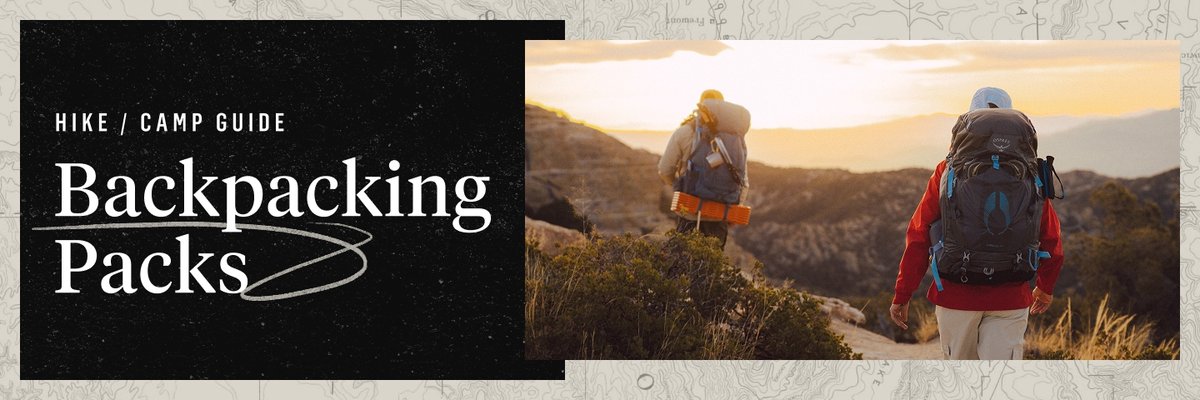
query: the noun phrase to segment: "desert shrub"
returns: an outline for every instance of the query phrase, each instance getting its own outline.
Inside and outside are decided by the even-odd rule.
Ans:
[[[829,327],[829,318],[819,311],[819,302],[791,289],[768,286],[762,278],[746,278],[721,252],[717,240],[693,234],[669,234],[664,240],[649,240],[629,235],[597,236],[582,245],[570,247],[557,257],[549,258],[527,242],[526,251],[526,357],[538,359],[726,359],[763,358],[846,359],[856,356]]]
[[[820,303],[807,295],[788,288],[756,285],[746,289],[743,306],[744,310],[743,325],[749,342],[754,343],[753,359],[851,359],[858,358],[842,340],[841,336],[833,333],[829,327],[828,317],[820,309]]]

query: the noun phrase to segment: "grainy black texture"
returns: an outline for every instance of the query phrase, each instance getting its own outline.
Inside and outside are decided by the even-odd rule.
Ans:
[[[21,21],[21,278],[21,379],[563,379],[563,362],[523,362],[523,39],[562,39],[561,21],[247,22],[143,22]],[[59,218],[59,162],[84,162],[96,167],[99,181],[91,187],[105,199],[115,192],[103,187],[109,176],[129,175],[141,186],[159,174],[181,181],[181,159],[194,157],[197,175],[259,177],[294,176],[303,184],[322,174],[344,179],[343,158],[358,157],[359,175],[399,176],[404,189],[410,177],[437,175],[447,179],[448,209],[454,214],[454,181],[465,175],[490,176],[485,199],[475,205],[492,211],[492,226],[480,234],[458,233],[448,217],[329,217],[270,218],[265,202],[280,192],[267,189],[263,211],[240,222],[296,227],[357,241],[358,233],[311,222],[338,222],[362,228],[376,237],[362,248],[370,261],[367,273],[347,285],[301,298],[255,303],[224,293],[106,295],[99,288],[102,277],[116,268],[99,265],[75,278],[81,294],[54,294],[60,282],[58,239],[88,239],[101,256],[118,251],[131,255],[136,267],[151,252],[165,252],[178,262],[175,235],[190,234],[194,252],[245,252],[251,282],[337,247],[290,236],[260,232],[220,233],[214,229],[166,229],[55,232],[30,230],[34,227],[75,224],[175,220],[216,221],[220,218],[108,218],[102,209],[90,218]],[[260,289],[264,294],[318,285],[351,275],[358,267],[357,257],[347,253]],[[212,123],[217,112],[285,112],[285,133],[216,133]],[[198,112],[206,121],[197,133],[142,133],[133,127],[141,112]],[[109,133],[54,133],[54,112],[109,112]],[[178,263],[152,272],[157,282],[178,281]],[[180,205],[181,187],[154,195],[162,205]],[[324,206],[344,204],[345,191],[321,190]],[[204,192],[214,203],[225,204],[220,181]],[[387,202],[387,188],[381,180],[370,191],[376,202]],[[214,260],[201,269],[213,282],[223,276]],[[117,136],[122,113],[130,113],[124,136]],[[409,211],[410,193],[401,190],[402,211]],[[393,158],[401,163],[397,173],[386,168]],[[437,199],[427,190],[426,203]]]

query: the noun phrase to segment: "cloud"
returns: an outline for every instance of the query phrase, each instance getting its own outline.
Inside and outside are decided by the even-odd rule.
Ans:
[[[943,43],[916,45],[890,45],[869,51],[870,55],[879,59],[891,61],[916,61],[949,60],[957,62],[949,66],[931,66],[925,70],[932,72],[968,72],[1103,65],[1133,65],[1137,64],[1178,63],[1180,49],[1178,43],[1173,41],[1072,41],[1066,42],[987,42]]]
[[[607,41],[527,41],[525,47],[525,66],[539,66],[569,63],[590,63],[610,61],[651,60],[667,58],[680,51],[691,52],[707,56],[714,56],[728,49],[727,45],[714,41],[647,41],[628,43],[619,43]]]

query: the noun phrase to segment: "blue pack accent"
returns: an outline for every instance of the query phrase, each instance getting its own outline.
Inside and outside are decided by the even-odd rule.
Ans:
[[[997,234],[1000,232],[994,232],[990,225],[990,216],[998,207],[1003,214],[1005,224],[1004,229],[1007,229],[1011,224],[1011,217],[1009,209],[1009,205],[1007,195],[1003,192],[998,191],[990,193],[985,202],[983,217],[986,230],[990,233]]]
[[[1034,178],[1036,187],[1041,188],[1043,187],[1043,183],[1040,178],[1040,177],[1035,175]]]
[[[997,155],[992,155],[991,157],[993,170],[994,169],[1000,169],[999,160],[999,156]]]
[[[940,251],[943,245],[943,241],[938,241],[934,246],[930,248],[931,266],[933,280],[937,289],[939,292],[943,291],[943,286],[940,277],[937,265],[938,252]]]
[[[1028,254],[1029,254],[1027,261],[1028,265],[1036,272],[1040,265],[1040,259],[1048,258],[1052,257],[1049,252],[1045,251],[1030,249]]]
[[[954,171],[953,167],[948,167],[947,189],[948,193],[948,198],[952,198],[954,192],[953,187],[954,189]]]
[[[999,197],[998,202],[1002,212],[1005,218],[1005,228],[1011,227],[1011,218],[1009,204],[1007,195],[1003,192],[999,192]]]

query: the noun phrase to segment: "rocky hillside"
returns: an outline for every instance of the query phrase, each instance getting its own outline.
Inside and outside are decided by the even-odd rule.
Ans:
[[[869,173],[852,173],[845,170],[778,168],[752,163],[749,168],[753,187],[748,200],[753,209],[752,224],[731,230],[732,241],[766,265],[765,273],[773,279],[792,279],[797,287],[828,296],[870,296],[892,288],[903,243],[905,226],[920,198],[932,169],[914,169]],[[659,155],[631,148],[599,130],[572,121],[564,115],[526,104],[526,215],[560,226],[577,228],[583,225],[571,211],[583,216],[601,232],[661,233],[671,228],[673,218],[667,211],[669,189],[658,180],[654,169]],[[1087,193],[1111,179],[1085,170],[1061,173],[1068,198],[1054,202],[1067,233],[1096,229],[1098,217],[1088,204]],[[1117,180],[1132,190],[1140,198],[1158,203],[1164,219],[1178,220],[1179,210],[1178,168],[1149,177]],[[1072,166],[1060,160],[1059,170],[1072,170]]]
[[[569,221],[571,208],[584,215],[602,232],[609,233],[666,231],[673,221],[661,209],[665,201],[669,203],[668,193],[656,173],[657,155],[632,149],[603,132],[570,120],[565,116],[536,106],[525,105],[526,174],[525,197],[527,216],[559,225],[577,228]]]
[[[767,276],[792,278],[799,286],[819,293],[836,296],[859,296],[892,290],[900,256],[903,250],[906,227],[932,171],[919,169],[859,174],[833,170],[782,169],[759,166],[750,171],[756,189],[753,197],[754,217],[750,225],[736,231],[737,240],[749,251],[765,263]],[[1098,215],[1089,205],[1088,194],[1098,186],[1113,179],[1085,171],[1061,173],[1067,197],[1054,203],[1067,236],[1074,232],[1096,229],[1099,225]],[[1145,178],[1116,180],[1131,189],[1139,198],[1152,200],[1160,207],[1164,219],[1177,219],[1179,203],[1178,168]]]

